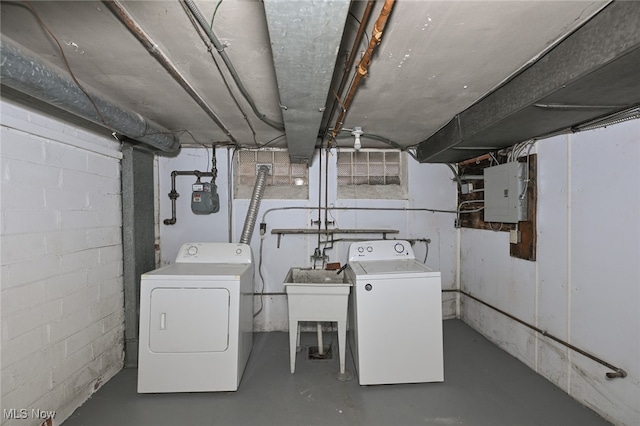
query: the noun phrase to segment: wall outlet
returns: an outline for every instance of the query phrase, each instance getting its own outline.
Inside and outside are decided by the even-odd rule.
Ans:
[[[521,242],[521,234],[519,230],[510,230],[509,238],[510,242],[510,244],[517,244]]]

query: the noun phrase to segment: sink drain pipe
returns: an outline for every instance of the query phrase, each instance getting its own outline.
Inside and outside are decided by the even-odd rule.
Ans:
[[[240,240],[240,243],[245,244],[249,244],[253,233],[259,210],[260,205],[266,184],[266,179],[269,173],[269,167],[263,165],[259,167],[255,185],[248,209],[248,210]]]

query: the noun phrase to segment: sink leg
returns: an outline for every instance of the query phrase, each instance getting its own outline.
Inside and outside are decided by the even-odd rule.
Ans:
[[[340,374],[343,375],[345,374],[345,363],[346,341],[346,320],[344,321],[338,321],[338,338],[339,354]]]
[[[299,337],[299,326],[297,320],[289,320],[289,333],[290,355],[290,370],[292,375],[295,371],[296,353],[297,344]]]
[[[318,352],[320,356],[324,355],[323,335],[322,332],[322,324],[321,322],[317,322],[317,332],[318,348]]]

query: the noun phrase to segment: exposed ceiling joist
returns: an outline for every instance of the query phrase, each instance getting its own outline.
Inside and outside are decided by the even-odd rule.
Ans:
[[[457,162],[528,139],[539,137],[640,104],[640,26],[640,10],[634,2],[614,2],[577,30],[544,56],[512,79],[452,119],[447,125],[419,144],[417,154],[419,162]]]
[[[350,4],[350,0],[316,0],[312,1],[278,0],[265,0],[264,4],[272,49],[289,153],[292,162],[309,163],[313,155],[330,86]]]

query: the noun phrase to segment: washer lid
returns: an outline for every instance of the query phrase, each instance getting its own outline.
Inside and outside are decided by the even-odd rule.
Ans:
[[[425,273],[433,272],[430,268],[414,259],[407,260],[381,260],[373,262],[362,261],[360,262],[352,262],[360,267],[353,270],[361,269],[355,273],[362,273],[368,275],[404,274]]]

